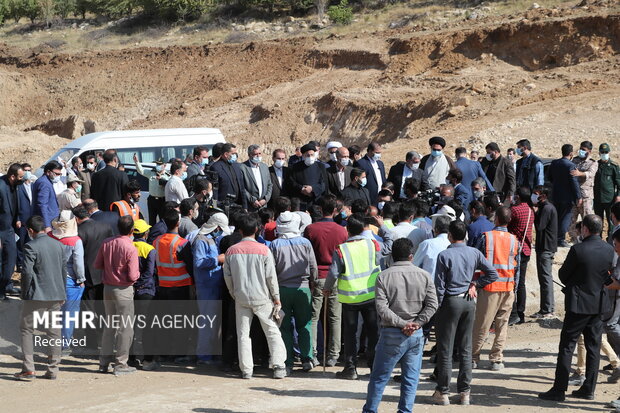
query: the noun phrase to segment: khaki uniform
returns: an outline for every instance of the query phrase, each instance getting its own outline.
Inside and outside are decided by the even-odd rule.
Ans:
[[[598,168],[598,162],[590,156],[588,158],[584,159],[577,157],[573,159],[577,170],[586,174],[585,176],[578,176],[577,178],[581,189],[582,201],[581,205],[576,205],[573,209],[573,214],[569,233],[573,241],[576,241],[579,235],[576,230],[575,225],[579,219],[580,215],[582,220],[587,215],[594,214],[593,204],[594,194],[594,181]]]

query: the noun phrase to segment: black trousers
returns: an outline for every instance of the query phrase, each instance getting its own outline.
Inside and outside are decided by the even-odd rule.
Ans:
[[[136,360],[136,347],[142,347],[144,357],[144,361],[153,361],[153,330],[149,327],[151,324],[152,316],[150,308],[151,303],[155,297],[148,294],[137,294],[134,296],[135,316],[139,315],[144,317],[146,322],[147,327],[143,329],[139,329],[137,325],[134,328],[134,336],[132,346],[131,345],[129,360]]]
[[[162,218],[164,208],[165,204],[165,197],[154,197],[149,195],[147,199],[147,203],[149,218],[149,225],[154,226],[157,222],[157,217]]]
[[[378,339],[378,323],[375,302],[376,301],[372,300],[365,303],[356,305],[346,304],[342,304],[342,315],[343,329],[345,369],[352,369],[357,367],[357,355],[358,351],[357,340],[358,321],[360,313],[366,328],[366,334],[368,342],[366,350],[368,367],[372,367],[374,360],[375,349]]]
[[[81,307],[81,311],[89,311],[93,312],[98,316],[105,316],[105,310],[103,302],[103,293],[104,285],[102,284],[92,286],[86,285],[82,296]],[[89,349],[94,350],[91,354],[99,356],[99,348],[101,347],[103,328],[97,328],[95,329],[88,328],[81,332],[75,332],[74,337],[86,336],[86,342]],[[99,327],[99,322],[94,324]]]
[[[571,363],[576,344],[580,335],[583,334],[586,348],[586,378],[581,390],[585,393],[592,394],[595,390],[599,369],[601,340],[603,328],[603,323],[599,314],[591,315],[578,314],[570,312],[567,312],[565,317],[560,339],[554,383],[553,388],[558,391],[567,392]]]
[[[235,304],[226,287],[224,287],[222,291],[223,302],[222,303],[222,331],[223,335],[222,352],[222,359],[225,365],[229,366],[238,363],[238,354]]]
[[[517,286],[516,297],[511,314],[510,318],[514,318],[518,317],[524,319],[525,315],[526,303],[526,276],[528,264],[530,260],[530,256],[527,256],[522,253],[520,255],[519,277],[519,281]]]
[[[191,286],[171,287],[163,287],[159,286],[157,290],[156,297],[157,302],[152,304],[156,306],[153,310],[153,316],[163,320],[166,316],[182,314],[192,315],[197,313],[197,305],[195,305],[195,301],[191,301]],[[153,334],[156,338],[153,346],[161,356],[178,356],[195,355],[195,332],[187,328],[179,329],[165,328],[159,329],[154,327]]]

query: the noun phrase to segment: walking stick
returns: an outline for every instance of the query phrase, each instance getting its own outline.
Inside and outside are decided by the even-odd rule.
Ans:
[[[327,342],[327,305],[328,297],[324,296],[323,299],[323,333],[323,375],[325,375],[326,371],[326,364]]]

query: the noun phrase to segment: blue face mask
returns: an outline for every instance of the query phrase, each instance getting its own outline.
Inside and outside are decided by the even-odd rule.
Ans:
[[[588,151],[582,150],[580,148],[579,153],[579,157],[582,158],[586,158],[588,153],[586,152]]]
[[[229,160],[227,161],[231,164],[235,163],[237,160],[237,154],[233,154]]]
[[[340,212],[340,214],[341,218],[346,219],[347,217],[346,210],[345,212],[344,210]]]
[[[361,178],[360,185],[361,187],[365,187],[367,184],[367,179],[366,177],[362,179]]]
[[[518,156],[522,156],[523,152],[524,151],[520,148],[516,148],[516,153]]]
[[[223,232],[220,228],[220,230],[213,231],[211,234],[214,239],[218,238],[219,237],[223,234]]]
[[[181,180],[185,180],[187,177],[187,172],[183,172],[183,173],[180,178]]]
[[[437,157],[441,156],[442,152],[441,150],[433,150],[432,149],[431,154],[433,157]]]
[[[257,157],[259,156],[255,157],[254,157],[251,159],[252,163],[257,164],[258,164],[262,161],[262,157]]]
[[[208,165],[209,161],[208,158],[202,158],[201,163],[202,166],[204,166]]]

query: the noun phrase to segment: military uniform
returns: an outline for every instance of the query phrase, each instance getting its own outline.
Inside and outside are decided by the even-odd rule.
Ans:
[[[581,205],[576,205],[573,209],[573,215],[569,232],[573,241],[576,241],[579,235],[576,230],[575,225],[581,215],[581,219],[587,215],[594,214],[593,202],[594,200],[594,182],[598,167],[598,162],[590,156],[586,158],[575,157],[573,160],[578,171],[585,173],[585,176],[579,176],[577,177],[580,187],[582,197],[582,201]]]
[[[613,227],[611,220],[611,207],[615,201],[616,197],[620,196],[620,168],[618,164],[610,160],[606,161],[598,160],[598,170],[595,176],[594,183],[594,213],[607,221],[609,226],[610,231]],[[608,144],[602,144],[598,150],[609,152],[610,148]]]

